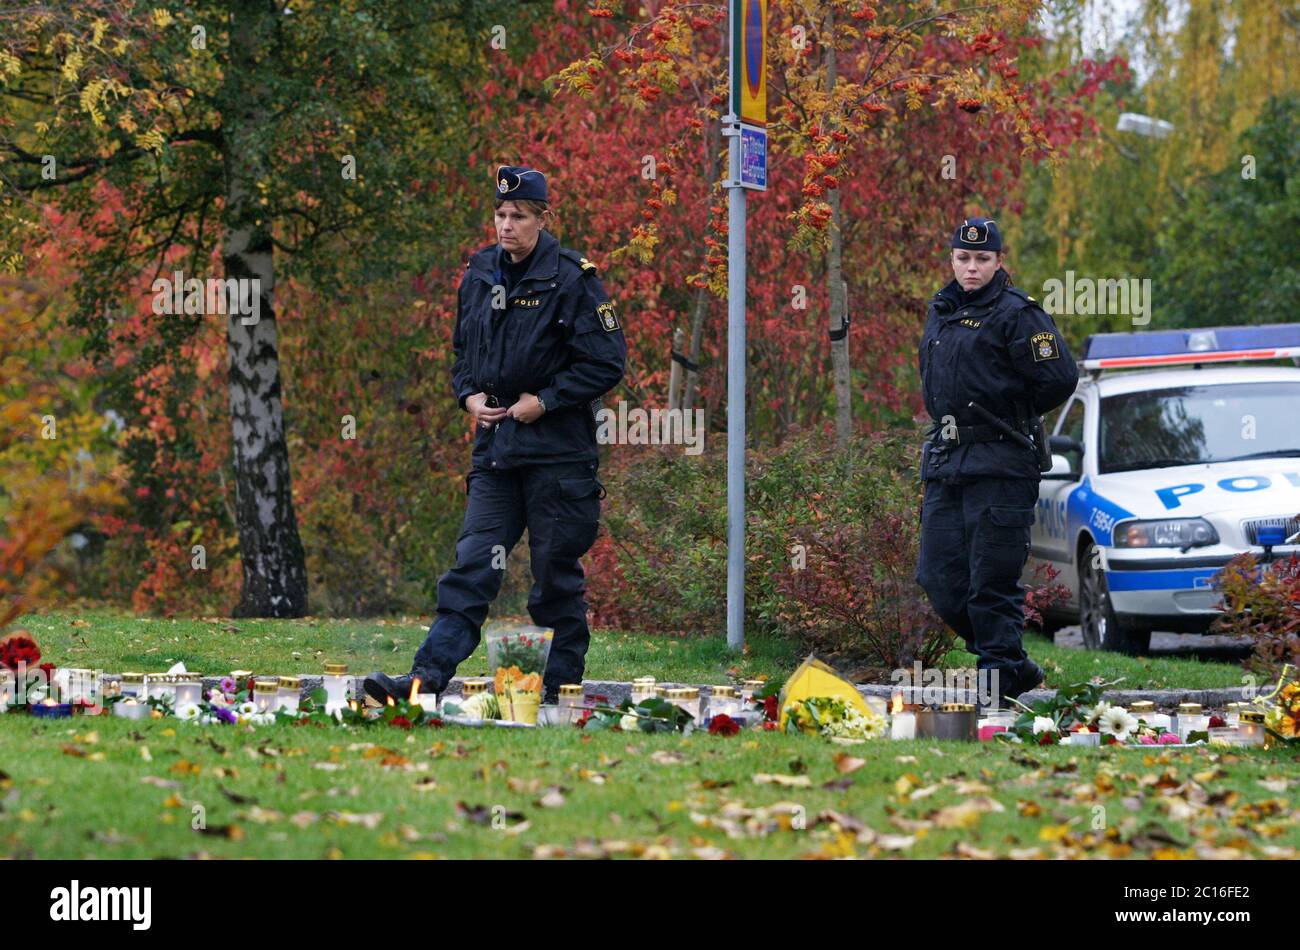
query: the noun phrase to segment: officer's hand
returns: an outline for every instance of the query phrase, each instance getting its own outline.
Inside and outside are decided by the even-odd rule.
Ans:
[[[507,410],[503,407],[490,407],[486,405],[488,398],[486,393],[480,392],[469,396],[466,400],[466,407],[473,419],[475,427],[488,427],[498,423],[505,418]]]
[[[521,393],[518,401],[507,410],[507,414],[516,421],[528,424],[536,421],[544,412],[542,405],[535,394],[527,393]]]

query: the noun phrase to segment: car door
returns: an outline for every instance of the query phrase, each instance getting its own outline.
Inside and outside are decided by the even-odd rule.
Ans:
[[[1044,571],[1040,573],[1039,566],[1045,562],[1061,572],[1056,581],[1071,588],[1073,595],[1077,590],[1077,580],[1074,575],[1072,542],[1067,528],[1067,504],[1069,495],[1079,484],[1083,476],[1083,458],[1080,452],[1066,454],[1070,467],[1070,475],[1062,478],[1043,478],[1040,482],[1035,521],[1031,531],[1031,550],[1023,578],[1023,582],[1044,585],[1047,581]],[[1072,397],[1058,417],[1053,434],[1069,436],[1083,445],[1087,419],[1087,401],[1081,393]],[[1072,595],[1071,606],[1076,602]]]

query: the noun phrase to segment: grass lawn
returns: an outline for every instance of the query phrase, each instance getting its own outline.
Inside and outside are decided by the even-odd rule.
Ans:
[[[1048,687],[1056,687],[1084,681],[1100,675],[1107,681],[1124,677],[1117,689],[1198,689],[1239,687],[1242,683],[1243,670],[1240,665],[1228,662],[1203,660],[1195,657],[1130,657],[1119,654],[1070,648],[1058,646],[1042,635],[1027,631],[1024,638],[1024,648],[1044,670]],[[949,652],[944,665],[958,667],[974,667],[975,657],[961,648]]]
[[[24,616],[18,624],[33,631],[47,658],[60,665],[147,672],[160,671],[181,660],[192,670],[211,674],[237,669],[283,674],[320,672],[325,661],[345,661],[353,673],[363,674],[376,669],[394,673],[405,673],[428,628],[428,618],[345,620],[323,619],[289,620],[157,619],[100,609]],[[741,657],[728,652],[723,635],[709,639],[688,639],[594,629],[586,665],[586,679],[630,680],[637,675],[655,675],[659,680],[717,684],[736,677],[788,675],[802,658],[794,642],[769,638],[753,639]],[[1044,637],[1027,632],[1025,647],[1046,672],[1048,686],[1063,685],[1101,675],[1107,679],[1126,677],[1120,688],[1214,688],[1240,685],[1242,669],[1234,664],[1185,658],[1137,658],[1058,647]],[[488,671],[484,646],[460,667],[461,675],[486,675]],[[946,660],[947,666],[974,666],[974,656],[958,648]]]
[[[1295,856],[1300,843],[1292,752],[1220,754],[1208,749],[1155,753],[1121,750],[1091,752],[924,741],[838,746],[818,738],[758,731],[733,737],[593,733],[571,729],[515,730],[424,727],[409,733],[390,727],[204,727],[168,719],[132,723],[108,717],[43,722],[13,712],[0,717],[0,856],[16,858],[153,858],[196,857],[329,858],[516,857],[557,855],[814,857],[818,856],[1213,857]]]

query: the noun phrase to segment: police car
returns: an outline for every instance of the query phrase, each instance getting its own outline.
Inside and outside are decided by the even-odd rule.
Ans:
[[[1080,383],[1051,426],[1052,469],[1042,476],[1024,582],[1043,584],[1042,562],[1055,566],[1071,597],[1044,617],[1047,633],[1067,623],[1080,623],[1086,647],[1137,654],[1148,650],[1152,630],[1205,633],[1222,610],[1210,579],[1234,556],[1248,550],[1265,560],[1300,550],[1300,324],[1092,335],[1080,355]]]

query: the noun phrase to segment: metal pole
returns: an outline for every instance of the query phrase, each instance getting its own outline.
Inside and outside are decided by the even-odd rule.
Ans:
[[[745,450],[746,440],[745,418],[746,396],[746,190],[741,186],[741,140],[738,116],[728,115],[730,130],[724,126],[724,134],[729,134],[729,162],[728,299],[728,458],[727,473],[728,533],[727,641],[730,650],[740,651],[744,645]]]

